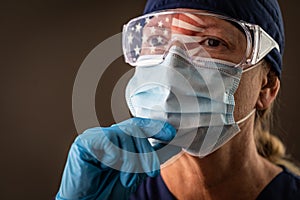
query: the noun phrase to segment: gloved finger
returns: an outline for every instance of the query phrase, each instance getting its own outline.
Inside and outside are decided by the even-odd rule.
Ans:
[[[144,172],[156,170],[159,166],[159,160],[155,152],[155,151],[149,142],[147,138],[139,138],[131,137],[124,141],[123,144],[122,148],[123,150],[122,155],[124,159],[123,160],[122,169],[120,170],[124,172],[137,173],[144,173]],[[131,146],[133,148],[127,148],[127,146]]]
[[[159,120],[150,119],[142,118],[132,118],[115,125],[113,126],[118,126],[126,133],[131,135],[132,136],[142,138],[146,137],[148,138],[152,138],[166,142],[170,141],[174,138],[176,134],[176,130],[173,126],[166,122]],[[137,127],[143,132],[135,131],[132,132],[132,128],[126,128],[129,127]]]
[[[116,129],[111,130],[110,128],[95,127],[97,128],[92,128],[85,131],[85,132],[78,136],[75,142],[83,148],[93,157],[97,159],[97,160],[101,162],[100,168],[104,169],[108,167],[113,168],[118,168],[123,162],[119,159],[122,155],[122,148],[118,148],[122,146],[118,137],[120,130]]]
[[[97,159],[102,164],[98,167],[104,169],[108,167],[124,172],[135,173],[143,173],[153,171],[159,168],[159,160],[147,138],[133,137],[129,135],[124,133],[122,129],[118,126],[111,126],[113,127],[101,128],[99,127],[90,129],[81,134],[76,141],[83,148],[93,157]],[[137,135],[144,135],[143,131],[138,127],[133,125],[126,125],[126,131],[131,132],[136,132]]]

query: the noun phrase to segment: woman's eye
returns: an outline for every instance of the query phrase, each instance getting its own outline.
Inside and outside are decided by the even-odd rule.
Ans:
[[[203,45],[205,45],[211,47],[217,47],[221,45],[223,43],[219,40],[215,39],[208,38],[210,39],[206,39],[203,43]]]

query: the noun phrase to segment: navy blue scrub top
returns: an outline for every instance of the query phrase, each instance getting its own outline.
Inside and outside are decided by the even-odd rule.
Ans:
[[[300,177],[293,174],[284,167],[282,167],[283,171],[276,176],[264,189],[258,196],[257,200],[300,200]],[[130,200],[174,200],[176,199],[168,189],[163,180],[160,175],[153,178],[149,177],[143,182],[141,184],[138,188],[136,192],[130,196]]]

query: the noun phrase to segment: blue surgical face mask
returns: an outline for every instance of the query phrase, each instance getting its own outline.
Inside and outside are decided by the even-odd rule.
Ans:
[[[200,59],[195,62],[191,63],[183,50],[177,47],[172,47],[164,60],[160,65],[150,66],[145,65],[136,67],[134,75],[129,82],[126,89],[126,100],[129,108],[133,116],[138,117],[156,119],[167,121],[175,127],[178,131],[176,137],[172,140],[171,144],[182,147],[187,152],[196,156],[203,157],[211,153],[223,145],[230,139],[240,131],[237,121],[235,122],[233,113],[235,104],[234,99],[234,94],[239,84],[242,72],[242,69],[238,67],[232,67],[236,64],[225,61],[214,59]],[[139,59],[150,59],[141,57]]]

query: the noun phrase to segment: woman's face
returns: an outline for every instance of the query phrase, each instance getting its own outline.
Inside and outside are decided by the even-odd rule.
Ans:
[[[160,54],[165,51],[171,45],[183,45],[192,58],[197,57],[202,57],[213,58],[228,61],[237,64],[244,60],[249,55],[245,52],[252,52],[246,48],[248,47],[245,33],[243,29],[238,28],[237,24],[218,18],[205,15],[197,15],[197,13],[204,13],[206,11],[190,9],[174,9],[174,11],[181,11],[193,14],[178,13],[170,15],[159,15],[149,20],[143,30],[143,46],[141,54]],[[234,113],[235,121],[242,119],[254,109],[260,92],[263,74],[265,70],[260,67],[256,67],[243,74],[238,88],[235,94],[235,104],[236,102]],[[202,47],[197,49],[195,52],[196,47]]]

